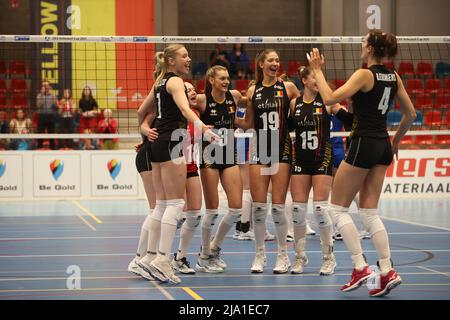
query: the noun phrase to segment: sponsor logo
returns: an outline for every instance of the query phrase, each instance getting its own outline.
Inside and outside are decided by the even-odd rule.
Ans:
[[[248,41],[251,42],[263,42],[263,38],[261,37],[248,37]]]
[[[340,43],[341,42],[341,38],[336,37],[332,37],[331,40],[331,42],[336,43]]]
[[[148,42],[148,41],[147,37],[142,36],[140,37],[133,37],[133,42]],[[166,41],[166,38],[163,38],[163,41]]]
[[[0,178],[2,177],[6,170],[6,162],[3,162],[1,159],[0,162]]]
[[[231,100],[227,100],[226,103],[228,105],[232,105],[234,102]]]
[[[278,85],[274,85],[274,89],[283,90],[283,87]]]
[[[121,170],[121,163],[120,161],[116,159],[111,159],[113,160],[108,161],[107,166],[109,172],[113,180],[115,180]]]
[[[112,37],[101,37],[101,41],[104,42],[108,42],[112,41]]]
[[[61,161],[57,159],[54,159],[50,164],[50,169],[52,173],[54,179],[57,181],[61,175],[64,169],[64,163]]]
[[[228,40],[228,38],[220,37],[218,37],[217,40],[219,42],[227,42]]]
[[[13,38],[17,41],[29,41],[30,39],[30,37],[28,36],[16,36]]]
[[[217,116],[217,111],[215,109],[211,109],[210,115],[213,116]]]

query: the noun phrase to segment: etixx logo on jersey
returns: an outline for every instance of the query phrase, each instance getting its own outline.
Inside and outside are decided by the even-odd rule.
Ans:
[[[0,159],[0,178],[2,177],[6,170],[6,162],[4,162],[4,161]]]
[[[121,163],[120,161],[116,159],[113,159],[107,162],[107,167],[110,174],[114,181],[119,174],[121,170]]]
[[[56,159],[51,162],[50,163],[50,169],[52,173],[52,175],[55,181],[57,181],[61,175],[64,169],[64,165],[63,161]]]

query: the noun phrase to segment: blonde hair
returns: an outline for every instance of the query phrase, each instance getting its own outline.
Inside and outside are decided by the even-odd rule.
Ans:
[[[155,70],[153,76],[154,81],[155,79],[155,87],[158,87],[161,83],[161,81],[164,77],[168,70],[168,62],[169,58],[175,58],[176,52],[180,49],[185,47],[181,44],[170,44],[162,51],[156,52],[155,57]]]
[[[268,48],[258,54],[255,59],[255,83],[258,83],[263,81],[263,72],[259,65],[259,64],[264,62],[266,58],[266,57],[269,53],[273,52],[277,53],[275,49],[269,48]]]
[[[227,68],[224,67],[219,65],[216,65],[211,67],[206,71],[205,80],[205,92],[207,93],[211,93],[212,89],[212,86],[209,80],[215,77],[217,72],[220,71],[226,71],[228,72]]]

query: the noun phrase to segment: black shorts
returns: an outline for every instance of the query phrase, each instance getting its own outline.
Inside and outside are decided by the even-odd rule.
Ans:
[[[252,144],[252,140],[250,143],[250,147],[249,164],[270,165],[276,163],[281,163],[292,164],[292,143],[290,138],[286,138],[284,142],[279,142],[279,148],[278,157],[272,160],[270,149],[261,152],[268,154],[266,155],[260,155],[260,145]]]
[[[331,161],[330,163],[317,167],[311,167],[294,164],[292,166],[292,175],[312,175],[310,176],[319,175],[325,175],[332,176],[333,166]]]
[[[194,171],[196,172],[187,172],[187,179],[194,177],[198,177],[199,176],[198,171]]]
[[[164,141],[159,140],[150,143],[151,162],[155,162],[160,163],[165,162],[176,159],[183,156],[183,143],[176,141]]]
[[[353,166],[366,169],[370,169],[376,165],[384,165],[389,166],[393,160],[393,156],[391,144],[389,137],[383,138],[361,137],[352,137],[350,145],[345,161],[349,164]]]
[[[148,171],[152,171],[151,161],[149,143],[147,142],[143,143],[141,147],[137,153],[135,162],[136,166],[136,168],[139,173]]]
[[[202,163],[201,165],[200,163],[200,169],[206,169],[204,168],[211,169],[216,169],[220,171],[222,171],[228,168],[230,168],[235,166],[238,164],[216,164],[214,163],[210,164],[206,163]]]

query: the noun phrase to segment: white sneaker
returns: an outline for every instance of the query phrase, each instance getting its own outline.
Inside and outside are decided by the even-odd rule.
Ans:
[[[171,264],[168,258],[162,256],[158,256],[151,262],[150,266],[150,270],[153,276],[162,282],[170,282],[174,284],[178,284],[181,283],[181,279],[177,276],[175,274]]]
[[[220,257],[221,253],[221,247],[220,249],[219,247],[215,249],[211,248],[211,255],[213,260],[213,264],[214,264],[220,267],[225,270],[227,266],[226,262]]]
[[[283,274],[288,272],[291,265],[289,258],[286,252],[282,252],[277,254],[276,262],[273,271],[274,274]]]
[[[275,236],[272,234],[266,229],[265,237],[264,240],[267,241],[271,241],[275,240]]]
[[[364,230],[360,230],[359,233],[360,240],[361,239],[371,239],[371,237],[370,233],[363,229]]]
[[[156,279],[155,278],[150,271],[150,264],[156,257],[156,255],[152,255],[146,254],[145,256],[135,263],[137,263],[137,264],[140,268],[141,276],[146,279],[151,281]]]
[[[252,230],[248,230],[250,231],[243,233],[245,232],[241,232],[239,239],[240,240],[254,240],[255,238],[254,232]]]
[[[234,234],[233,234],[232,238],[236,240],[241,240],[240,238],[242,233],[241,231],[235,230]]]
[[[307,223],[306,234],[307,235],[315,235],[316,233],[311,227],[309,224],[310,223]]]
[[[176,254],[174,254],[174,257],[171,263],[173,268],[177,271],[183,274],[195,274],[195,270],[194,269],[190,267],[190,264],[186,257],[184,257],[178,260],[176,260]]]
[[[129,264],[128,267],[128,271],[134,274],[145,278],[146,279],[150,280],[154,280],[153,277],[150,276],[148,272],[146,272],[138,263],[139,259],[140,258],[136,256]]]
[[[334,273],[336,266],[336,259],[333,253],[329,254],[331,255],[324,255],[322,265],[320,271],[320,275],[323,276],[330,275]]]
[[[253,261],[251,269],[251,273],[261,273],[263,272],[267,262],[266,256],[264,251],[261,250],[257,252]]]
[[[296,252],[296,259],[293,266],[292,265],[291,272],[293,274],[299,274],[303,273],[304,269],[305,266],[308,265],[309,261],[307,256],[306,253],[302,253],[298,254]]]
[[[224,269],[219,266],[215,264],[212,255],[207,258],[203,258],[202,259],[201,254],[199,254],[195,268],[198,272],[213,273],[220,273],[224,272]]]

